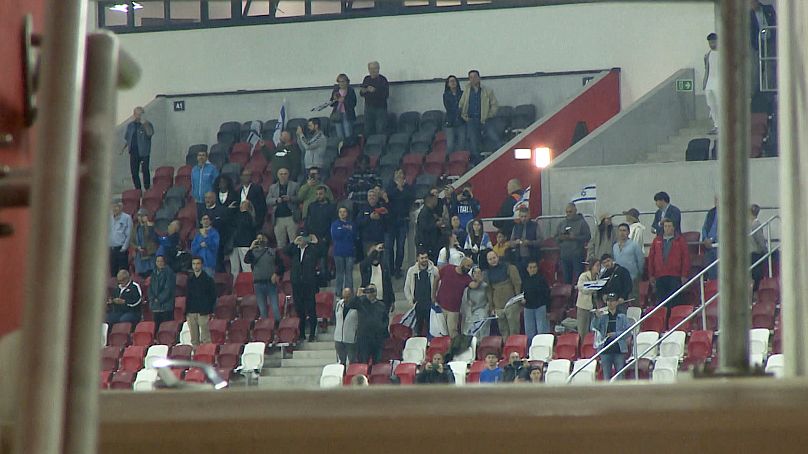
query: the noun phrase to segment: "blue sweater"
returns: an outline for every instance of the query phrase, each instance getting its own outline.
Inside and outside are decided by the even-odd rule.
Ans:
[[[216,268],[217,264],[217,253],[220,241],[219,233],[213,227],[208,232],[207,238],[203,237],[201,233],[197,233],[192,242],[192,255],[201,257],[204,268]],[[205,246],[200,245],[205,241]]]
[[[502,377],[502,369],[498,367],[492,370],[485,368],[480,374],[480,383],[496,383],[501,381]]]
[[[220,173],[214,165],[207,161],[204,166],[201,168],[197,165],[192,168],[192,195],[197,203],[203,203],[205,193],[213,190],[213,183]]]
[[[355,233],[353,228],[353,224],[349,221],[342,221],[338,219],[331,224],[330,231],[334,247],[333,251],[333,255],[337,257],[352,257],[354,254],[354,243]]]

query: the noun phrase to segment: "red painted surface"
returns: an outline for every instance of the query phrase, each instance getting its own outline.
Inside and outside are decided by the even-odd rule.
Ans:
[[[23,113],[22,25],[25,13],[32,13],[34,17],[34,29],[39,33],[43,20],[44,0],[0,0],[0,28],[3,32],[3,37],[0,41],[0,82],[0,133],[13,133],[14,141],[10,147],[0,147],[0,165],[7,165],[13,168],[26,167],[30,166],[34,147],[34,131],[24,126]],[[0,223],[7,223],[12,225],[15,231],[15,235],[0,239],[0,336],[21,326],[22,311],[24,298],[24,280],[28,225],[28,209],[0,209]]]
[[[584,121],[590,133],[614,116],[620,111],[620,97],[619,70],[613,70],[573,100],[535,129],[509,150],[486,165],[484,169],[469,179],[474,188],[475,197],[481,201],[481,217],[494,217],[506,195],[506,184],[509,179],[518,178],[524,187],[531,186],[530,208],[533,216],[541,214],[541,194],[540,171],[535,165],[533,160],[515,160],[511,150],[517,148],[550,147],[555,158],[570,147],[575,126],[580,121]]]

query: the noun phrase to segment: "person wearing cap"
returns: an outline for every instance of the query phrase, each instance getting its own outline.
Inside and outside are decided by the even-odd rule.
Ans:
[[[594,231],[594,235],[588,245],[588,255],[587,261],[590,262],[595,259],[600,257],[604,254],[608,254],[612,253],[612,249],[616,239],[616,233],[613,225],[611,216],[607,213],[601,213],[598,217],[599,221]]]
[[[122,211],[122,204],[119,199],[111,204],[111,219],[109,229],[109,251],[110,273],[111,277],[116,277],[120,269],[128,269],[128,254],[132,231],[132,220],[130,215]]]
[[[292,286],[292,295],[296,312],[299,318],[299,336],[301,341],[306,339],[306,323],[308,320],[309,332],[308,342],[316,341],[316,332],[317,320],[315,295],[319,289],[316,275],[318,260],[318,253],[316,247],[318,240],[315,235],[310,235],[305,229],[301,229],[298,235],[291,244],[287,245],[284,251],[291,261],[291,270],[290,275]]]
[[[639,218],[640,213],[638,209],[634,208],[630,208],[630,209],[621,213],[626,217],[626,221],[629,225],[629,239],[635,242],[640,246],[641,250],[644,250],[644,238],[646,227],[640,223]]]
[[[592,328],[596,333],[594,348],[600,350],[616,339],[630,327],[631,323],[625,314],[618,313],[617,309],[620,301],[616,294],[609,294],[605,297],[608,310],[604,313],[598,310],[592,323]],[[604,380],[608,381],[613,375],[625,366],[625,355],[628,351],[627,342],[628,336],[624,336],[600,354],[601,366]],[[623,376],[618,376],[616,380],[621,380]]]
[[[512,218],[514,215],[514,208],[516,204],[521,198],[524,193],[521,183],[518,179],[510,179],[507,184],[507,191],[508,195],[502,203],[496,217],[501,218]],[[513,220],[498,220],[493,222],[493,224],[496,228],[505,233],[506,238],[510,237],[514,224]]]
[[[645,259],[641,247],[629,239],[629,233],[630,229],[627,223],[623,223],[618,226],[618,239],[613,248],[613,256],[616,263],[629,271],[632,282],[632,294],[634,298],[639,298],[639,283],[641,279]]]
[[[134,229],[130,242],[130,248],[135,251],[134,264],[136,274],[143,278],[150,276],[154,268],[154,258],[157,247],[156,235],[153,228],[154,224],[149,218],[149,211],[142,207],[137,213],[138,224]]]
[[[620,313],[626,312],[626,307],[621,305],[630,297],[633,287],[631,275],[629,271],[621,265],[617,264],[611,254],[604,254],[601,258],[601,263],[603,270],[598,279],[607,279],[606,283],[599,292],[600,298],[605,300],[607,296],[611,294],[615,295],[620,305]]]
[[[718,38],[716,33],[710,33],[707,37],[707,41],[709,48],[708,52],[704,56],[704,74],[703,87],[710,116],[713,123],[713,127],[708,134],[717,134],[719,122],[720,91],[719,86],[719,67],[720,61],[718,49]]]
[[[392,305],[381,301],[377,299],[377,289],[373,283],[364,288],[359,288],[355,297],[345,305],[345,310],[356,310],[358,320],[356,338],[359,362],[366,363],[371,359],[376,363],[381,361],[382,352],[384,341],[388,336],[389,312]]]

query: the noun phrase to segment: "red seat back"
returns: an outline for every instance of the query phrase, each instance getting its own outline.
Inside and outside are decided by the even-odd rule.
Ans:
[[[248,340],[252,320],[242,319],[234,319],[231,323],[228,329],[227,336],[227,342],[232,343],[245,344]]]
[[[205,375],[201,368],[191,368],[186,372],[183,380],[187,382],[204,384],[207,380]]]
[[[236,312],[236,299],[235,295],[223,295],[218,298],[214,311],[214,316],[219,319],[227,320],[231,320],[235,318]]]
[[[147,346],[151,345],[154,338],[155,323],[151,321],[143,321],[138,324],[133,335],[133,345],[143,346]]]
[[[109,389],[122,390],[132,389],[133,384],[136,376],[136,372],[125,370],[122,370],[115,372],[110,382]]]
[[[168,357],[171,359],[186,360],[192,360],[192,355],[193,347],[189,345],[175,345],[170,348]]]
[[[668,322],[668,330],[673,329],[674,326],[679,323],[693,312],[693,307],[688,305],[680,305],[672,308]],[[679,327],[678,330],[688,332],[691,330],[692,319],[688,322]]]
[[[394,374],[397,376],[401,385],[410,385],[414,384],[415,380],[416,372],[416,365],[412,363],[399,363],[395,370]]]
[[[641,331],[650,331],[663,332],[665,327],[666,310],[664,308],[659,310],[646,320],[642,322],[641,327]]]
[[[581,358],[590,358],[595,355],[596,351],[594,347],[595,333],[593,332],[589,332],[585,335],[583,343],[581,347]]]
[[[406,340],[393,337],[388,337],[385,341],[382,353],[382,361],[398,360],[402,360],[402,355]]]
[[[279,325],[278,334],[280,342],[283,343],[296,344],[299,334],[299,318],[295,317],[289,317],[282,320]]]
[[[701,362],[711,357],[713,353],[712,348],[713,331],[700,330],[698,331],[693,331],[688,342],[687,349],[687,357],[690,362],[696,361]]]
[[[333,317],[334,307],[334,293],[327,291],[325,292],[319,292],[315,295],[316,307],[316,314],[319,319],[329,320]]]
[[[102,348],[101,355],[101,370],[109,371],[113,371],[118,369],[118,362],[124,347],[116,346],[108,346]]]
[[[506,341],[503,350],[503,357],[507,359],[511,352],[515,352],[519,353],[521,359],[526,357],[527,344],[528,340],[526,335],[517,335],[519,334],[509,336]]]
[[[241,272],[236,279],[235,284],[234,290],[237,297],[243,297],[247,295],[254,295],[255,293],[253,286],[253,272]]]
[[[225,341],[225,336],[227,328],[228,322],[227,320],[215,319],[211,319],[208,323],[209,330],[210,332],[211,342],[217,344],[223,344]]]
[[[268,345],[272,343],[273,339],[274,331],[274,320],[271,318],[264,319],[258,319],[256,322],[252,331],[252,341],[263,342]]]
[[[132,329],[132,323],[126,322],[118,323],[113,325],[108,334],[108,345],[113,346],[126,346],[129,344],[130,336]]]
[[[158,344],[170,345],[174,345],[177,341],[177,337],[179,332],[180,326],[180,321],[175,320],[173,321],[168,321],[161,323],[158,331],[156,335],[156,339]]]
[[[145,347],[141,346],[129,346],[124,351],[121,361],[121,370],[136,372],[143,368],[143,364],[146,351]]]
[[[240,318],[249,320],[253,320],[257,319],[259,315],[259,311],[255,295],[246,295],[242,300],[239,307]]]
[[[373,366],[370,372],[369,381],[370,385],[385,384],[391,384],[392,367],[390,363],[378,363]]]
[[[186,309],[187,301],[185,296],[176,296],[175,299],[174,306],[173,317],[175,321],[185,321],[185,313]],[[160,326],[162,327],[162,323]]]
[[[482,338],[482,339],[476,350],[478,360],[484,360],[486,356],[490,353],[495,354],[498,358],[501,356],[502,348],[502,336],[487,336]]]
[[[471,364],[469,372],[466,381],[472,383],[478,383],[479,381],[481,372],[485,369],[485,361],[477,360]]]
[[[578,359],[578,353],[579,335],[576,333],[569,333],[558,336],[557,335],[555,347],[555,359],[567,359],[571,361]]]
[[[343,385],[349,385],[352,378],[357,375],[363,375],[368,376],[368,365],[364,363],[353,363],[349,365],[343,378]]]
[[[196,361],[202,362],[210,364],[214,364],[215,362],[216,355],[219,345],[215,343],[206,343],[198,345],[194,354],[192,358]]]
[[[218,368],[226,369],[232,371],[239,363],[244,344],[240,343],[226,343],[220,347],[216,360],[216,364]]]

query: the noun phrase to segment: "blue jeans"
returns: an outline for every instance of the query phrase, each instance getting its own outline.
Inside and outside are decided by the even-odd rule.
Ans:
[[[386,134],[387,112],[387,108],[381,108],[367,107],[366,105],[364,113],[364,136],[367,137],[376,134]]]
[[[334,256],[336,277],[335,290],[335,295],[339,298],[342,293],[342,289],[347,288],[353,289],[353,272],[354,260],[353,256],[347,256],[343,257],[339,256]]]
[[[560,258],[561,265],[564,282],[576,286],[578,277],[584,271],[583,257],[578,257],[570,259]]]
[[[718,256],[717,252],[718,252],[717,248],[713,247],[705,250],[704,255],[704,265],[706,266],[712,263],[717,260]],[[717,265],[708,270],[705,276],[707,279],[714,280],[718,278],[718,265]]]
[[[532,341],[533,337],[538,334],[544,334],[549,333],[549,323],[547,317],[547,306],[542,306],[535,309],[524,308],[524,313],[525,333],[528,339],[528,342]]]
[[[502,141],[497,132],[493,121],[489,121],[483,125],[481,124],[479,119],[469,118],[466,124],[466,139],[469,145],[469,149],[472,155],[476,158],[480,158],[482,139],[483,132],[490,143],[491,142],[494,150],[498,149],[502,144]]]
[[[385,250],[387,251],[385,255],[388,261],[388,269],[392,272],[400,271],[403,265],[405,243],[408,231],[409,223],[409,219],[403,219],[394,222],[385,234]]]
[[[341,139],[344,139],[352,136],[352,123],[347,117],[346,113],[340,113],[340,121],[335,123],[335,128],[337,136]]]
[[[276,285],[269,282],[255,282],[254,285],[255,293],[261,319],[262,318],[267,318],[268,314],[267,302],[271,305],[272,314],[275,321],[281,321],[281,316],[279,306],[277,290]]]
[[[140,313],[136,312],[108,312],[106,318],[107,324],[112,325],[118,323],[129,322],[127,323],[137,324],[141,320]]]
[[[625,357],[623,353],[607,353],[601,355],[601,366],[604,380],[608,381],[613,375],[625,366]],[[615,379],[618,380],[623,380],[623,374]],[[614,367],[614,372],[612,371],[612,367]]]
[[[449,127],[443,127],[446,135],[446,143],[447,147],[446,150],[447,155],[458,150],[463,150],[466,145],[466,126],[461,124],[461,125]]]

